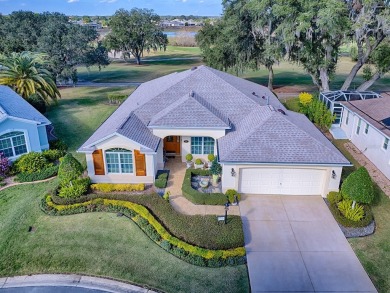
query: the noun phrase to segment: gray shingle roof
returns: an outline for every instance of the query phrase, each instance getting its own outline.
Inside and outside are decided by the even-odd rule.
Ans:
[[[0,107],[1,107],[0,111],[2,116],[7,115],[12,117],[34,121],[40,124],[51,124],[51,122],[25,100],[9,87],[0,84]]]
[[[194,92],[190,92],[174,102],[170,105],[155,115],[149,123],[149,127],[157,127],[188,128],[230,128],[229,123],[229,119],[199,95]]]
[[[350,164],[341,154],[305,116],[287,111],[277,98],[267,88],[254,83],[205,66],[200,67],[182,72],[168,75],[142,84],[98,129],[78,151],[89,151],[93,149],[93,144],[114,133],[119,133],[137,142],[143,146],[153,150],[157,149],[160,138],[153,136],[151,128],[156,127],[179,128],[183,127],[216,128],[223,127],[227,128],[227,135],[217,140],[221,162],[245,162],[343,164]],[[287,115],[281,114],[278,109],[285,111]]]
[[[390,95],[385,93],[382,94],[383,98],[372,99],[360,100],[358,101],[342,102],[343,105],[351,111],[356,113],[377,129],[390,138],[390,128],[385,125],[382,120],[390,118]]]

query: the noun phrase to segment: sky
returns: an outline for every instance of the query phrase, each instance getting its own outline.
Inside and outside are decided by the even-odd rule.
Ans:
[[[69,15],[112,15],[117,9],[124,8],[128,10],[134,7],[141,8],[153,9],[156,14],[163,15],[187,15],[210,16],[219,16],[222,12],[221,0],[0,0],[0,14],[8,14],[16,10],[25,10],[37,12],[49,11],[50,12],[60,12]]]

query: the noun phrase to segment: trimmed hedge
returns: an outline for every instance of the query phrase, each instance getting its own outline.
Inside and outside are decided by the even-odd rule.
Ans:
[[[120,192],[127,191],[144,191],[145,189],[145,184],[142,183],[138,184],[119,184],[103,183],[99,183],[97,184],[93,184],[90,186],[92,190],[102,192],[109,192],[122,191]]]
[[[14,162],[14,165],[16,172],[21,173],[27,173],[31,174],[36,172],[40,172],[44,170],[49,167],[53,166],[53,164],[50,164],[43,154],[44,153],[33,152],[28,153],[23,155]]]
[[[327,198],[331,205],[332,204],[336,204],[342,200],[342,197],[340,192],[339,192],[331,191],[333,192],[329,192],[329,195],[328,193]]]
[[[43,156],[50,162],[55,162],[61,158],[65,156],[66,152],[62,150],[53,149],[49,149],[42,152]]]
[[[194,204],[205,205],[223,205],[227,202],[227,198],[225,194],[221,193],[202,193],[192,188],[191,183],[191,178],[193,175],[208,176],[211,174],[209,170],[195,169],[187,169],[183,182],[182,187],[182,192],[184,196]]]
[[[154,183],[155,187],[160,188],[166,188],[168,181],[168,173],[161,173],[157,178]]]
[[[63,185],[59,190],[58,196],[60,197],[67,198],[76,198],[82,196],[82,195],[87,193],[89,187],[91,182],[89,177],[85,178],[80,178],[73,180],[66,185]]]
[[[195,246],[185,242],[171,235],[144,206],[126,201],[104,199],[100,198],[82,203],[70,205],[56,205],[52,200],[51,196],[47,195],[41,202],[41,207],[43,211],[53,215],[66,215],[91,211],[101,211],[105,210],[113,212],[121,212],[131,219],[156,243],[165,250],[185,261],[195,265],[209,267],[233,266],[246,263],[246,254],[244,246],[227,250],[211,250]]]
[[[82,174],[84,170],[80,162],[71,155],[73,154],[67,153],[62,159],[59,168],[58,172],[58,176],[60,180],[60,185],[62,186],[66,185],[71,181],[77,179]]]
[[[39,172],[33,173],[20,173],[16,175],[15,180],[15,181],[20,182],[30,182],[48,179],[48,178],[56,176],[58,172],[58,165],[56,165],[47,168]]]
[[[350,220],[343,216],[337,205],[337,203],[330,203],[329,207],[331,211],[337,222],[345,227],[355,227],[355,228],[368,226],[373,220],[373,214],[370,207],[367,205],[362,205],[364,210],[364,214],[365,214],[362,220],[358,221],[354,221]]]
[[[51,196],[54,203],[62,205],[87,202],[88,201],[95,200],[99,198],[129,201],[139,204],[147,208],[151,213],[157,217],[165,228],[178,238],[188,243],[210,249],[229,249],[245,245],[241,218],[238,216],[228,215],[228,225],[220,225],[217,221],[216,216],[212,215],[203,216],[199,215],[194,216],[190,215],[185,215],[178,212],[166,201],[157,194],[141,195],[119,194],[91,194],[72,199],[67,199],[56,196],[54,190]]]
[[[373,202],[374,197],[374,193],[373,184],[370,175],[365,167],[361,167],[349,175],[342,184],[341,191],[343,198],[350,199],[359,203],[369,204]]]

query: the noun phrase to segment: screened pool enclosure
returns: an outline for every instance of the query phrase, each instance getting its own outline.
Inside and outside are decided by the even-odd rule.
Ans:
[[[356,91],[332,91],[330,92],[324,92],[320,93],[319,99],[326,104],[328,108],[336,117],[335,121],[334,121],[333,125],[340,125],[342,118],[343,108],[340,102],[350,101],[363,100],[377,98],[381,98],[380,94],[370,91],[360,91],[362,92]]]

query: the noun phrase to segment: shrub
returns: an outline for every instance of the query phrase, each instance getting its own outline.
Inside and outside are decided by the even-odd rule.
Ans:
[[[209,162],[213,162],[215,158],[216,157],[212,154],[208,154],[208,160]]]
[[[17,172],[26,173],[30,173],[38,172],[42,171],[48,167],[52,166],[52,164],[50,164],[42,153],[32,152],[31,152],[21,156],[21,157],[14,162]]]
[[[87,178],[81,178],[68,182],[67,186],[62,186],[59,191],[59,196],[65,198],[72,198],[79,197],[82,195],[87,193],[89,185],[90,185],[90,179],[89,177]]]
[[[43,156],[45,157],[47,161],[52,162],[54,162],[58,160],[62,157],[65,156],[66,152],[62,150],[53,149],[49,149],[42,152]]]
[[[138,184],[119,184],[103,183],[99,183],[97,184],[93,184],[91,185],[91,189],[95,191],[105,192],[124,191],[143,191],[145,188],[145,184],[142,183]]]
[[[318,99],[314,99],[304,107],[301,108],[302,112],[307,116],[309,120],[313,122],[319,127],[323,129],[329,129],[333,122],[335,118],[335,117],[331,112],[326,106],[325,104]]]
[[[222,172],[222,167],[218,162],[217,157],[215,157],[212,163],[212,165],[210,169],[211,174],[214,175],[220,175]]]
[[[61,141],[63,140],[55,139],[57,140],[53,140],[49,142],[49,145],[50,149],[54,149],[64,151],[66,152],[68,149],[68,147],[65,142]]]
[[[125,95],[118,94],[112,93],[111,93],[107,95],[108,100],[110,104],[119,104],[124,100],[125,100],[127,96]]]
[[[373,184],[370,176],[366,168],[362,167],[349,175],[342,184],[341,191],[343,198],[352,200],[360,203],[371,204],[374,198],[374,193]]]
[[[59,166],[58,175],[58,176],[60,180],[60,185],[66,185],[71,181],[77,179],[83,172],[83,168],[79,161],[73,157],[70,153],[67,153],[63,158]]]
[[[168,191],[166,191],[163,196],[163,199],[167,201],[168,203],[169,201],[170,192]]]
[[[159,178],[157,179],[156,179],[154,183],[155,187],[160,188],[165,188],[167,184],[167,179],[163,179]]]
[[[337,204],[338,208],[344,217],[355,222],[359,221],[363,218],[364,214],[364,210],[362,205],[356,204],[354,208],[352,208],[352,200],[343,200]]]
[[[198,157],[195,161],[195,164],[198,165],[202,165],[203,163],[201,159],[199,158]]]
[[[298,97],[299,98],[299,102],[301,107],[305,107],[312,102],[313,98],[312,94],[310,94],[306,92],[301,92]]]
[[[194,169],[187,169],[183,182],[182,187],[182,191],[184,196],[193,203],[195,204],[218,205],[224,205],[226,202],[226,196],[222,193],[202,193],[192,188],[191,183],[191,179],[192,175],[197,175],[206,176],[210,175],[210,170]]]
[[[228,189],[225,194],[227,198],[230,203],[234,203],[236,198],[237,198],[237,201],[240,201],[241,200],[241,196],[236,190],[232,189]]]
[[[167,179],[168,177],[168,173],[164,173],[166,172],[162,173],[158,176],[158,179]]]
[[[186,161],[192,161],[193,159],[193,155],[189,153],[190,154],[187,154],[185,158],[186,158]]]
[[[3,153],[0,153],[0,178],[5,178],[8,173],[9,173],[10,169],[10,162],[8,158],[3,155]]]
[[[342,199],[341,193],[339,192],[329,192],[328,196],[327,194],[327,198],[329,202],[329,203],[334,204],[335,204],[341,201]]]
[[[30,182],[42,180],[47,179],[51,177],[56,176],[58,172],[58,165],[54,165],[54,166],[49,167],[39,172],[31,173],[20,173],[16,175],[15,181],[22,182]]]
[[[367,205],[363,205],[364,215],[364,217],[359,221],[353,221],[349,219],[348,219],[342,214],[337,205],[338,204],[330,204],[330,209],[337,222],[345,227],[365,227],[370,224],[373,220],[373,215],[371,210],[369,206]]]

